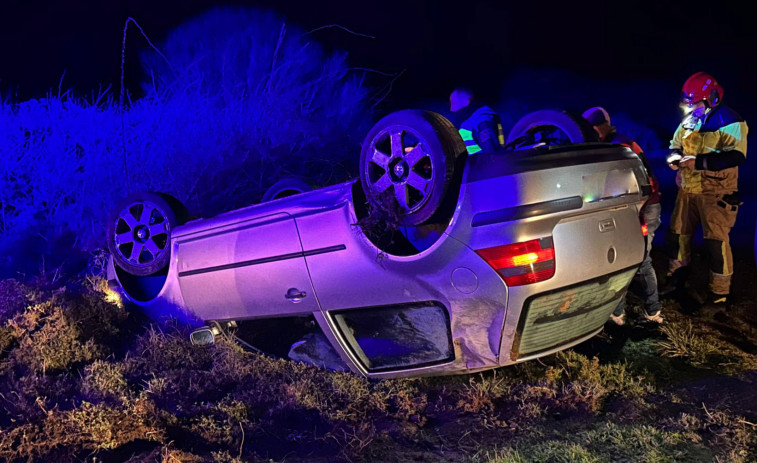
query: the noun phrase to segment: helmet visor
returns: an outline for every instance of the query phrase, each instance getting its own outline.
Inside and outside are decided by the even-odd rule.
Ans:
[[[697,98],[697,96],[692,92],[693,93],[688,93],[684,91],[681,95],[681,105],[684,105],[691,106],[703,100],[703,98]]]

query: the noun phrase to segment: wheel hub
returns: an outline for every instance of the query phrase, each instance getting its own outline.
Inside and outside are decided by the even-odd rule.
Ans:
[[[390,163],[390,168],[389,170],[391,179],[394,183],[398,183],[404,181],[407,177],[409,173],[409,169],[407,164],[403,159],[399,159]]]
[[[142,243],[146,242],[150,236],[149,230],[145,225],[140,225],[134,228],[134,235],[135,241]]]
[[[402,177],[404,173],[404,169],[402,163],[398,163],[394,168],[394,175],[401,178]]]

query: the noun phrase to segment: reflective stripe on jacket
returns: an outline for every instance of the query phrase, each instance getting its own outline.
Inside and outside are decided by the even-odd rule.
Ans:
[[[670,148],[681,150],[684,155],[697,156],[702,154],[719,153],[735,150],[746,156],[748,127],[746,123],[736,112],[729,108],[721,105],[701,119],[690,116],[684,119],[676,130],[670,144]],[[692,169],[681,169],[681,187],[684,192],[696,194],[722,194],[731,193],[738,190],[738,167],[729,167],[722,170],[716,171]]]
[[[468,154],[474,154],[480,152],[482,149],[476,142],[473,137],[473,132],[464,128],[460,128],[459,132],[465,144]]]
[[[460,125],[459,132],[462,138],[465,143],[468,154],[474,154],[482,151],[480,144],[484,144],[487,140],[482,140],[479,135],[485,126],[490,125],[496,132],[497,139],[494,143],[504,147],[504,136],[499,117],[492,109],[487,106],[482,106],[477,109],[466,119]]]

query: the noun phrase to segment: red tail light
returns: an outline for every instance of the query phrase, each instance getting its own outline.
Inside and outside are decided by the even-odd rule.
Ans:
[[[648,236],[648,227],[646,223],[642,223],[641,225],[641,229],[643,236]]]
[[[552,237],[517,243],[483,249],[475,251],[495,269],[509,286],[524,285],[546,280],[555,275],[555,257]]]
[[[652,189],[652,192],[653,194],[658,192],[659,190],[659,185],[656,179],[652,176],[651,175],[649,179],[650,181],[650,185]]]

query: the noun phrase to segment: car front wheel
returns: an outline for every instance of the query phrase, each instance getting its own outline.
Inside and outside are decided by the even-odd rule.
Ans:
[[[129,196],[115,207],[108,221],[107,236],[107,245],[116,265],[130,274],[137,276],[145,276],[155,274],[166,267],[170,260],[170,243],[171,235],[175,227],[185,222],[189,216],[180,201],[166,194],[149,192],[141,192]]]
[[[395,216],[401,225],[410,226],[419,225],[431,219],[442,204],[454,176],[458,156],[465,154],[465,146],[456,129],[447,119],[437,113],[419,110],[404,110],[387,115],[375,124],[363,142],[360,161],[360,180],[368,202],[374,207]]]

